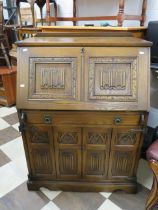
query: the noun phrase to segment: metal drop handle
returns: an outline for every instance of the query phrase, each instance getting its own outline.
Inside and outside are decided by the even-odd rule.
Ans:
[[[123,120],[119,117],[115,117],[117,118],[114,118],[114,123],[117,125],[121,123],[122,121]]]

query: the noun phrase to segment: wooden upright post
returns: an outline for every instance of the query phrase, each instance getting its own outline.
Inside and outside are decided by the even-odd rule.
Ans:
[[[54,6],[55,14],[55,18],[57,18],[58,14],[58,10],[56,1],[54,1]],[[54,23],[56,26],[56,21]]]
[[[46,0],[46,13],[48,20],[48,25],[50,25],[50,1],[48,0]]]
[[[117,18],[118,22],[118,26],[122,26],[123,25],[124,15],[124,8],[125,0],[120,0],[119,3],[119,9]]]
[[[76,0],[73,0],[73,17],[76,17]],[[76,25],[76,21],[73,21],[73,25],[75,26]]]
[[[144,23],[146,19],[146,14],[147,4],[147,0],[143,0],[142,7],[142,12],[141,17],[140,26],[144,26]]]

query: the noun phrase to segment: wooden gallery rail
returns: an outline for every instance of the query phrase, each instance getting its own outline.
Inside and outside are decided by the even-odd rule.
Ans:
[[[97,16],[77,17],[76,10],[76,0],[73,0],[73,17],[51,17],[50,14],[50,0],[46,0],[47,19],[49,26],[51,22],[60,21],[73,21],[73,25],[76,25],[76,22],[79,21],[84,21],[101,20],[117,20],[118,22],[118,26],[122,26],[124,20],[136,20],[140,21],[140,26],[144,26],[144,24],[146,16],[147,0],[143,0],[142,4],[142,8],[141,15],[129,15],[124,13],[125,1],[126,0],[119,0],[119,7],[118,14],[114,16]]]

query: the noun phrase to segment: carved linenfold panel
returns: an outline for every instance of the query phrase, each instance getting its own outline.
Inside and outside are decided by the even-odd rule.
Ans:
[[[86,175],[103,175],[105,172],[105,152],[103,151],[94,151],[88,150],[87,153],[86,162],[87,162],[86,166],[87,164],[86,171]]]
[[[41,148],[43,149],[32,149],[32,154],[34,166],[35,173],[42,174],[47,174],[52,173],[52,169],[51,160],[53,158],[51,158],[49,150],[47,149]]]
[[[62,149],[64,150],[59,150],[59,170],[61,175],[76,175],[77,173],[78,162],[77,161],[77,155],[74,150],[70,150]]]
[[[78,133],[76,132],[71,132],[65,133],[59,132],[58,134],[58,138],[57,138],[59,143],[62,144],[77,144],[78,142]]]
[[[91,100],[95,100],[116,101],[122,101],[126,102],[131,101],[137,101],[138,95],[137,68],[138,70],[137,63],[137,57],[90,57],[89,60],[89,78],[88,85],[89,91],[88,99]]]
[[[133,158],[135,157],[133,153],[133,151],[127,151],[129,152],[123,151],[116,151],[113,153],[112,162],[111,175],[114,176],[131,176],[131,171],[133,163],[134,163]]]
[[[76,64],[77,62],[77,58],[75,57],[30,57],[29,62],[29,87],[28,85],[29,92],[28,99],[32,100],[35,99],[57,99],[55,100],[62,99],[76,99],[77,95],[77,68]]]
[[[65,88],[65,69],[63,68],[59,68],[53,67],[55,68],[41,68],[41,79],[40,77],[41,83],[41,88],[48,89],[55,88],[60,89]]]
[[[136,134],[130,133],[126,133],[124,134],[118,134],[117,138],[116,136],[116,141],[117,143],[115,144],[122,145],[135,145],[137,138],[136,139]]]
[[[88,132],[88,139],[87,143],[90,144],[104,144],[105,140],[106,138],[107,140],[107,136],[103,133],[98,133]]]
[[[48,143],[49,141],[48,131],[42,130],[37,127],[34,127],[34,126],[30,128],[29,131],[30,139],[32,143]]]
[[[126,88],[126,71],[121,69],[116,70],[109,66],[109,69],[104,69],[100,71],[100,89],[103,90],[125,90]]]

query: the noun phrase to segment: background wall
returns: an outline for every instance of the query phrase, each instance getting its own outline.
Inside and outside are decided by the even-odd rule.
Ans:
[[[76,0],[77,2],[77,12],[78,16],[87,16],[112,15],[116,15],[118,12],[119,0],[110,0],[112,1],[106,0]],[[156,76],[151,73],[151,107],[153,107],[153,109],[151,108],[149,119],[149,124],[151,127],[155,127],[158,123],[158,81],[157,76]],[[147,16],[145,24],[147,26],[149,21],[156,20],[158,21],[158,0],[148,0],[147,8],[147,12],[146,14]],[[58,5],[58,16],[71,17],[72,15],[72,0],[56,0],[56,1]],[[126,0],[125,3],[125,13],[129,14],[133,14],[137,15],[141,13],[141,9],[142,1],[144,0]],[[139,26],[139,21],[124,21],[123,26]],[[114,26],[118,25],[116,21],[108,21],[104,20],[106,21],[95,21],[91,22],[98,26],[103,22],[107,22],[112,25]],[[58,22],[57,25],[72,25],[72,22]],[[39,8],[35,5],[37,17],[40,18],[40,15]],[[53,17],[54,12],[53,8],[53,4],[52,3],[51,10],[51,14]],[[26,7],[30,5],[28,4],[23,3],[21,6]],[[44,16],[46,13],[46,7],[44,7],[43,10]],[[83,22],[78,22],[78,25],[82,25],[86,22],[81,21]],[[6,19],[7,17],[7,13],[4,9],[5,17]],[[3,0],[4,5],[6,5],[6,0]],[[85,23],[90,23],[90,21],[89,21]]]
[[[91,16],[96,15],[94,16],[105,15],[116,15],[118,11],[118,8],[119,0],[110,0],[112,1],[106,0],[98,0],[100,1],[94,0],[77,0],[77,12],[78,16]],[[67,17],[68,16],[72,16],[72,0],[56,0],[56,1],[58,5],[58,12],[59,16],[63,16]],[[158,20],[158,0],[148,0],[147,11],[147,15],[146,26],[148,23],[148,21],[153,20]],[[142,0],[126,0],[125,7],[125,13],[132,14],[140,14],[141,10],[141,8]],[[124,21],[124,26],[139,26],[139,22],[137,21]],[[72,25],[72,23],[70,22],[58,22],[57,26],[58,25]],[[35,5],[36,9],[37,16],[38,18],[40,17],[39,8]],[[117,25],[116,21],[107,21],[112,25]],[[94,21],[92,22],[96,24],[94,25],[101,25],[99,24],[103,21]],[[83,25],[85,22],[84,23],[83,21],[78,23],[78,25]],[[28,6],[28,4],[23,3],[22,6],[24,7]],[[7,18],[7,13],[4,9],[5,18]],[[43,12],[46,13],[46,9],[44,6]],[[4,4],[5,6],[6,4],[6,0],[3,0]],[[54,14],[53,7],[52,8],[51,13]],[[87,21],[86,23],[88,23],[91,21]]]

